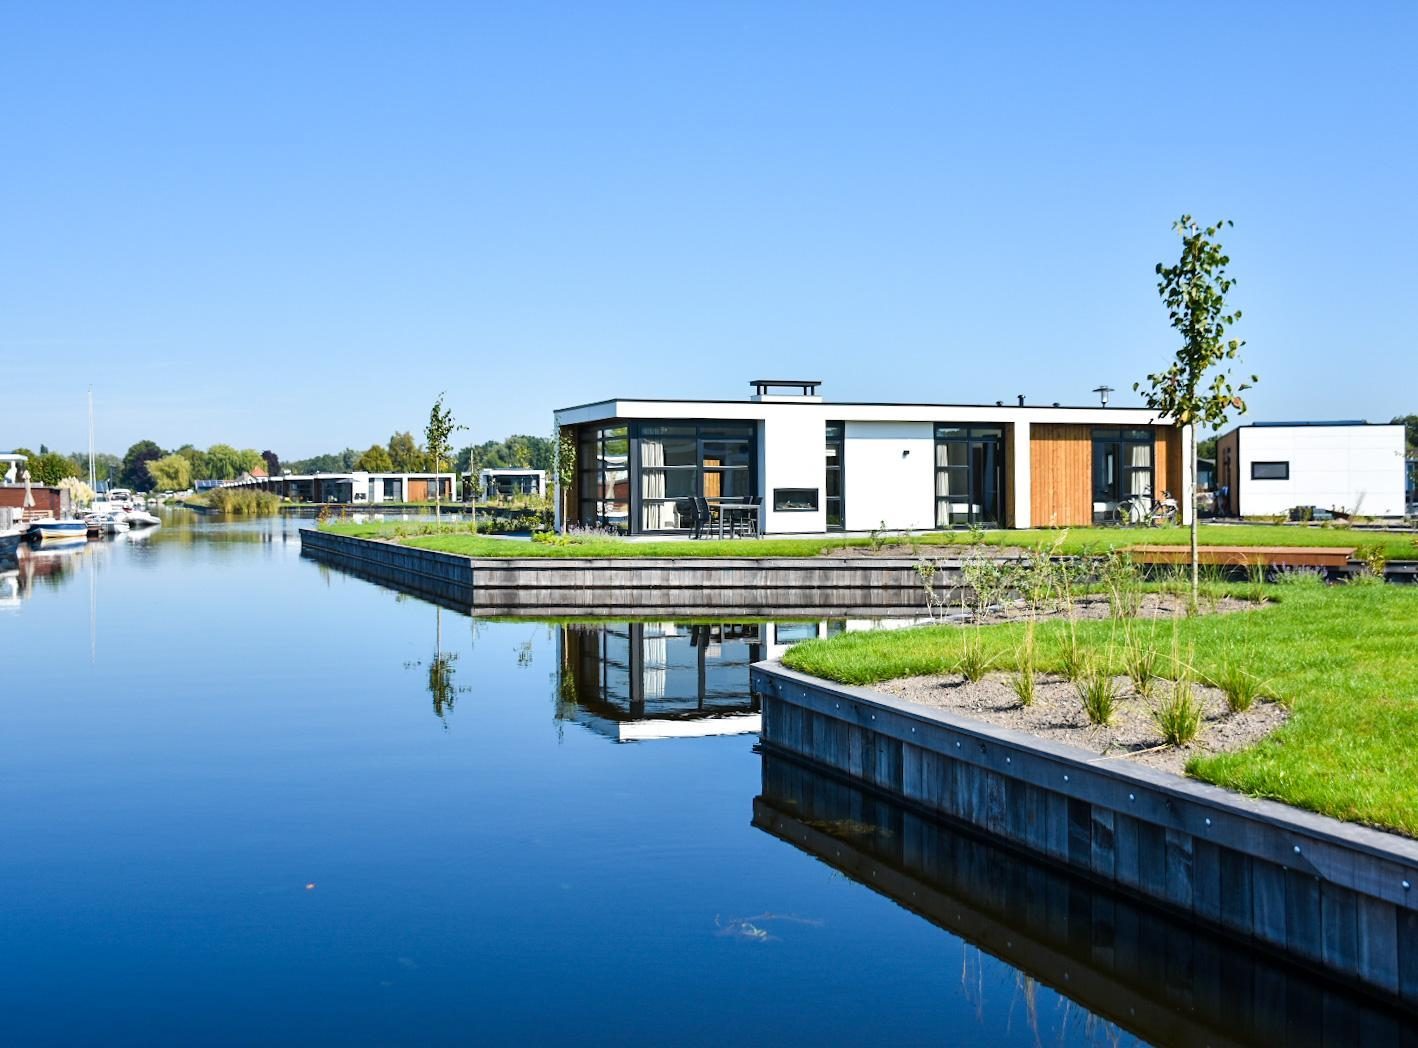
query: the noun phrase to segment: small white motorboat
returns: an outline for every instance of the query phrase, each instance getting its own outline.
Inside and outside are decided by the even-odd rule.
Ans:
[[[0,559],[14,559],[22,537],[22,532],[16,528],[0,529]]]
[[[69,542],[86,541],[88,532],[88,523],[81,519],[47,519],[30,521],[27,536],[32,542],[51,544]]]
[[[130,528],[146,528],[160,525],[161,521],[159,517],[143,509],[135,509],[125,513],[122,518]]]

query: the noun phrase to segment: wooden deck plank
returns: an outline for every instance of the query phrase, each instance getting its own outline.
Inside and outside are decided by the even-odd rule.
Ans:
[[[1341,547],[1225,546],[1210,545],[1198,547],[1199,563],[1238,566],[1257,564],[1270,566],[1345,567],[1354,553],[1354,547]],[[1191,550],[1186,546],[1158,545],[1136,545],[1126,549],[1135,562],[1153,564],[1189,563]]]

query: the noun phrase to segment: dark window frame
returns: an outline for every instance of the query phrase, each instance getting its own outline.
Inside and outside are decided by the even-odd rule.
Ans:
[[[1115,507],[1133,497],[1131,480],[1134,474],[1145,473],[1148,477],[1145,489],[1148,498],[1157,498],[1156,470],[1157,464],[1156,433],[1153,429],[1133,428],[1109,429],[1094,428],[1091,433],[1092,462],[1090,472],[1091,505],[1095,506],[1093,513],[1094,523],[1108,521],[1116,510],[1098,510],[1095,505],[1100,502],[1108,503]],[[1100,451],[1106,454],[1108,449],[1118,451],[1117,472],[1110,488],[1102,477],[1102,459]],[[1133,466],[1128,464],[1127,449],[1140,446],[1148,447],[1148,466]]]
[[[663,428],[693,428],[697,462],[691,466],[647,467],[651,469],[680,470],[694,474],[693,486],[696,495],[703,497],[706,473],[732,474],[745,491],[745,495],[718,496],[732,499],[750,496],[760,491],[759,468],[761,428],[757,419],[732,420],[695,418],[683,419],[621,419],[616,421],[630,428],[630,514],[632,534],[685,534],[689,527],[645,528],[645,507],[647,503],[676,504],[686,497],[646,498],[644,494],[644,470],[641,443],[645,431]],[[705,446],[710,445],[747,442],[747,460],[741,465],[704,466]]]
[[[934,424],[932,491],[934,513],[933,522],[937,528],[955,528],[967,526],[1003,527],[1006,503],[1005,428],[1001,425],[938,422]],[[967,507],[966,524],[942,524],[941,506],[958,500],[958,496],[938,494],[940,475],[952,469],[964,470],[966,478],[965,500]],[[986,506],[985,491],[976,491],[975,457],[977,450],[992,446],[994,466],[994,493],[990,504]],[[962,444],[965,448],[965,463],[958,466],[940,465],[940,447],[946,444]],[[983,508],[978,515],[974,509],[977,504]]]
[[[1290,460],[1265,460],[1263,461],[1251,461],[1250,466],[1250,479],[1254,481],[1275,480],[1286,481],[1290,480]],[[1257,472],[1259,467],[1281,467],[1283,471],[1281,475],[1262,475]]]
[[[845,531],[845,420],[830,420],[825,423],[825,481],[823,491],[823,502],[826,512],[826,531]],[[836,478],[838,495],[831,495],[834,473]],[[835,458],[826,454],[835,450]],[[834,502],[837,506],[834,518]]]

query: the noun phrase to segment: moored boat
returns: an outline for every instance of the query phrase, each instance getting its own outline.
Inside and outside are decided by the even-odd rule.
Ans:
[[[0,560],[12,559],[15,555],[22,537],[22,532],[15,528],[0,529]]]
[[[88,526],[86,521],[79,519],[49,519],[31,521],[26,534],[30,541],[38,543],[57,543],[87,540]]]
[[[160,518],[148,511],[141,509],[135,509],[124,514],[122,519],[132,528],[143,528],[157,526],[161,524]]]

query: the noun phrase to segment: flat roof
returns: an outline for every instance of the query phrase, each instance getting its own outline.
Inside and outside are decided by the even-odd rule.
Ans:
[[[869,402],[826,400],[807,400],[797,401],[793,397],[773,402],[773,407],[809,407],[819,410],[831,406],[858,407],[964,408],[992,408],[1003,407],[1015,410],[1074,410],[1104,412],[1144,411],[1151,410],[1145,405],[1073,405],[1035,402],[1022,405],[1004,400],[989,403],[889,401],[875,401]],[[612,396],[589,402],[554,409],[555,413],[573,411],[616,402],[672,404],[700,404],[731,405],[751,410],[760,406],[759,402],[746,400],[651,397],[624,397]]]

